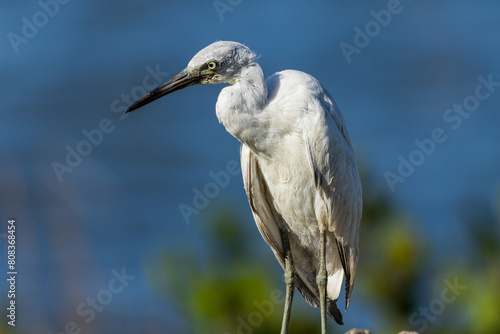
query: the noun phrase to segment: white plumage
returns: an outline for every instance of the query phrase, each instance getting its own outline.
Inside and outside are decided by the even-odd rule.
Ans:
[[[346,276],[346,308],[349,303],[357,265],[359,232],[362,209],[362,193],[359,175],[350,139],[341,113],[331,96],[314,77],[300,71],[288,70],[276,73],[266,80],[253,52],[240,43],[220,41],[208,46],[195,55],[185,70],[135,103],[127,112],[131,111],[173,91],[195,84],[229,83],[222,90],[217,101],[216,113],[219,120],[231,134],[241,142],[241,160],[244,185],[258,229],[282,266],[287,269],[286,261],[288,241],[283,239],[288,235],[290,252],[295,270],[295,280],[290,284],[293,296],[293,282],[307,301],[314,306],[320,306],[321,238],[324,232],[325,243],[326,285],[326,312],[340,324],[342,317],[335,304],[340,292],[344,275]]]

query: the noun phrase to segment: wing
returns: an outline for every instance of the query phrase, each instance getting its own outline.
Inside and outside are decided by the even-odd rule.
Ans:
[[[284,266],[283,249],[280,230],[276,222],[281,218],[274,208],[271,201],[268,197],[268,190],[260,171],[256,157],[246,145],[242,144],[241,149],[241,163],[243,180],[245,189],[254,218],[259,231],[266,242],[271,248],[276,257],[282,266]]]
[[[241,150],[241,162],[244,185],[252,212],[258,229],[265,241],[271,248],[275,256],[283,269],[285,268],[282,240],[281,237],[280,226],[285,226],[283,219],[273,206],[271,196],[259,165],[257,156],[246,146],[242,143]],[[316,286],[304,282],[298,271],[296,277],[296,286],[298,290],[307,302],[314,307],[319,307],[318,291]],[[342,324],[342,316],[334,301],[328,299],[328,304],[327,311],[330,317],[340,324]],[[312,286],[316,290],[311,290]]]
[[[358,170],[348,133],[342,116],[335,102],[323,87],[318,87],[316,98],[312,99],[302,120],[303,134],[306,145],[310,165],[317,190],[317,199],[315,203],[315,212],[319,223],[324,224],[329,231],[334,233],[340,257],[346,278],[346,309],[348,305],[353,286],[358,257],[359,230],[362,211],[362,193]]]

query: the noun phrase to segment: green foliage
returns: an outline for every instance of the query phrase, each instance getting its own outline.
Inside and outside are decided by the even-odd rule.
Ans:
[[[468,205],[462,222],[468,231],[470,250],[459,244],[456,250],[460,257],[453,258],[438,256],[433,252],[440,247],[433,245],[422,225],[394,207],[382,187],[376,187],[371,176],[363,172],[364,208],[360,245],[360,257],[353,301],[360,300],[372,307],[365,310],[369,314],[349,315],[353,319],[366,317],[374,320],[371,332],[394,333],[404,330],[419,330],[428,334],[453,333],[500,333],[500,271],[499,204],[496,209],[476,200],[467,200]],[[256,251],[257,236],[251,223],[242,221],[242,216],[234,212],[225,205],[223,209],[206,214],[206,223],[192,228],[201,233],[202,247],[194,251],[191,245],[181,249],[166,249],[162,257],[163,273],[159,276],[156,270],[151,270],[150,278],[154,288],[165,298],[176,303],[180,313],[190,320],[190,333],[278,333],[281,325],[284,295],[284,285],[277,273],[281,273],[269,250]],[[298,300],[302,297],[296,292],[289,333],[319,333],[319,314]],[[330,321],[329,333],[342,333],[350,329],[336,326]],[[455,280],[464,288],[454,293],[449,287]]]

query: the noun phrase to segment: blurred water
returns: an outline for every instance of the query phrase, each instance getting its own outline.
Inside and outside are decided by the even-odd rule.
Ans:
[[[369,168],[377,183],[418,222],[417,230],[443,258],[467,251],[459,209],[471,198],[483,197],[492,200],[498,195],[499,173],[498,132],[500,92],[495,92],[454,131],[442,118],[446,110],[474,93],[480,75],[499,81],[500,15],[498,2],[439,1],[401,2],[402,9],[359,54],[353,54],[351,64],[346,61],[339,46],[342,41],[353,45],[354,29],[374,20],[369,11],[387,8],[387,2],[360,1],[355,4],[323,1],[314,6],[300,1],[255,2],[243,1],[224,14],[222,22],[211,1],[186,2],[74,1],[59,6],[58,12],[39,28],[37,34],[15,52],[7,33],[21,34],[23,16],[29,20],[42,9],[38,2],[4,4],[0,17],[2,37],[0,76],[3,80],[0,137],[1,220],[14,216],[18,220],[19,302],[19,332],[59,333],[68,321],[75,320],[87,333],[114,331],[125,333],[147,332],[167,328],[175,332],[189,327],[183,317],[154,295],[143,272],[145,264],[156,259],[163,247],[181,252],[184,247],[199,248],[203,241],[198,226],[205,222],[203,212],[186,225],[177,205],[193,203],[194,188],[202,189],[210,179],[209,172],[225,171],[228,161],[239,160],[239,144],[219,125],[213,110],[220,86],[200,86],[176,93],[123,120],[112,104],[124,94],[137,95],[150,66],[175,76],[198,50],[216,40],[240,40],[262,56],[259,61],[267,75],[290,67],[315,75],[331,92],[344,114],[359,160]],[[397,172],[399,154],[407,158],[416,147],[413,140],[428,138],[436,127],[443,128],[448,138],[404,183],[397,183],[392,193],[383,175],[387,171]],[[127,288],[88,325],[75,311],[76,307],[108,284],[112,270],[123,268],[135,278]],[[107,117],[111,129],[73,171],[63,175],[63,182],[58,181],[51,164],[55,161],[64,163],[68,146],[74,149],[85,138],[81,131],[95,129]],[[241,208],[245,224],[253,224],[240,177],[236,176],[207,207],[228,202]],[[253,226],[249,230],[251,238],[260,238]],[[354,324],[354,319],[346,319],[347,325]]]

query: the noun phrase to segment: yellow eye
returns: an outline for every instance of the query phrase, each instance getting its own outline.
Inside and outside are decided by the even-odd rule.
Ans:
[[[213,61],[211,61],[207,63],[208,70],[209,69],[211,69],[212,70],[216,68],[217,66],[217,62]]]

